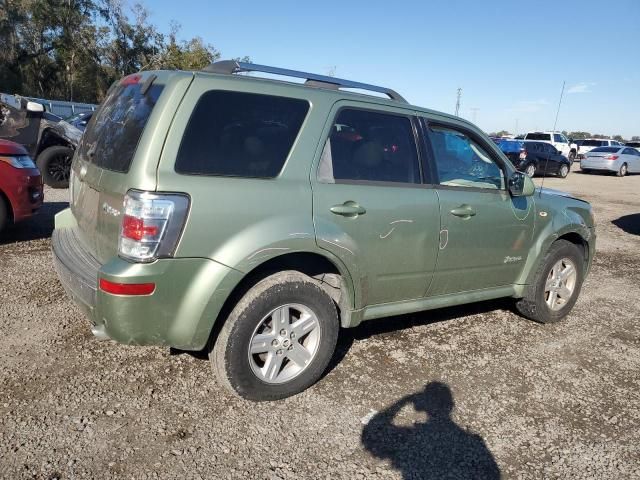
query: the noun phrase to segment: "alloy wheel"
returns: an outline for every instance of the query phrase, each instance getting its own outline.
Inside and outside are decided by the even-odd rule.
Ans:
[[[557,311],[563,308],[569,301],[574,293],[577,281],[577,270],[574,262],[570,259],[565,257],[555,263],[548,275],[545,285],[544,299],[547,305],[552,311]]]
[[[252,335],[248,350],[249,363],[254,374],[262,381],[269,384],[278,384],[286,382],[298,376],[310,365],[317,354],[321,335],[321,328],[316,314],[307,306],[299,304],[285,304],[273,310],[261,320]]]
[[[70,172],[72,161],[72,157],[69,155],[63,154],[59,154],[51,158],[47,167],[48,172],[52,178],[58,181],[68,181],[70,176]]]

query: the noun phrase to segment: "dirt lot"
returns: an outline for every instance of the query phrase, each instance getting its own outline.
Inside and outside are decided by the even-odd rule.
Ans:
[[[600,239],[594,266],[572,315],[560,324],[544,326],[526,320],[511,312],[509,302],[495,302],[374,321],[343,333],[335,360],[325,378],[305,393],[282,402],[255,405],[232,397],[218,387],[204,358],[153,347],[129,347],[93,340],[85,321],[64,294],[52,267],[49,249],[53,214],[63,208],[67,192],[47,190],[48,203],[40,216],[0,237],[0,477],[12,478],[390,478],[640,478],[640,196],[640,176],[623,178],[573,173],[566,179],[546,179],[545,186],[571,191],[594,203]]]

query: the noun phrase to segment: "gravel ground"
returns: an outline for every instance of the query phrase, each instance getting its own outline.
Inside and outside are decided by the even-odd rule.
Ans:
[[[207,361],[200,355],[182,354],[156,347],[129,347],[94,340],[83,317],[66,298],[53,270],[49,248],[54,213],[65,207],[66,191],[46,190],[47,204],[40,215],[0,236],[0,478],[349,478],[640,478],[640,289],[640,176],[623,178],[573,173],[566,179],[546,179],[544,185],[574,192],[594,203],[600,240],[594,266],[572,315],[559,324],[544,326],[527,321],[511,311],[509,302],[492,302],[376,321],[343,332],[336,357],[325,377],[311,389],[289,400],[267,404],[252,404],[230,396],[217,385]]]

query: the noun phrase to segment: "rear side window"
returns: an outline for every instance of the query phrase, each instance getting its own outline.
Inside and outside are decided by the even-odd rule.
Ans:
[[[405,116],[354,109],[343,109],[338,114],[324,149],[318,175],[320,180],[325,182],[346,181],[387,182],[415,184],[421,182],[417,150],[411,120]]]
[[[276,177],[282,169],[309,109],[309,103],[304,100],[283,97],[226,91],[210,91],[203,94],[199,100],[191,116],[181,143],[175,167],[176,172],[184,174],[268,178]]]
[[[602,146],[607,144],[603,141],[597,140],[584,140],[582,144],[582,146],[595,146],[597,147]]]
[[[550,134],[540,133],[528,133],[526,136],[526,140],[548,141],[552,140],[551,139],[551,135]]]
[[[118,172],[128,172],[139,141],[151,113],[164,87],[160,85],[153,84],[142,94],[142,84],[137,82],[135,77],[130,76],[114,86],[101,107],[93,117],[84,135],[80,149],[80,155],[84,158],[102,168]]]

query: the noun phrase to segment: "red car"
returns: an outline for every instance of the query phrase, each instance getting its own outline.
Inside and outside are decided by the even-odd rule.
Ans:
[[[43,187],[41,175],[33,161],[24,147],[16,143],[0,139],[0,232],[6,227],[9,222],[18,222],[31,216],[40,208],[43,202]]]

